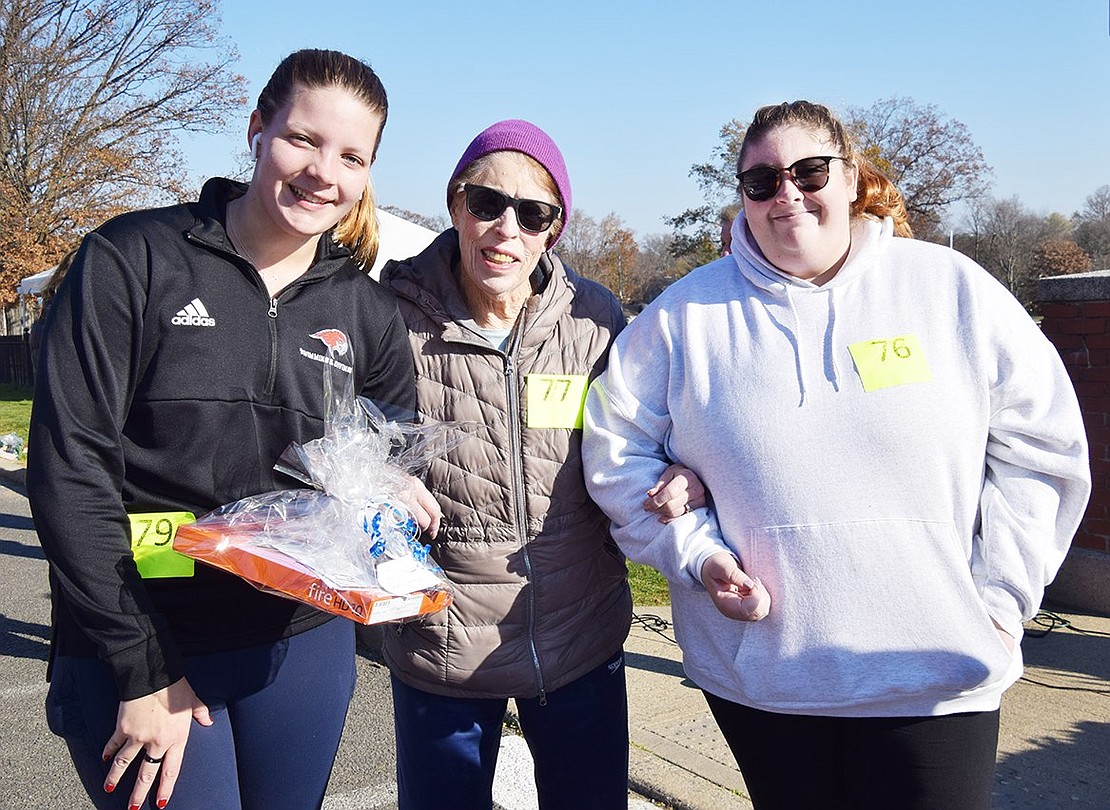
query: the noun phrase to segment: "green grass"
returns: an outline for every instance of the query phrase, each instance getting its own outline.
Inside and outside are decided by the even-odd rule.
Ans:
[[[17,434],[26,442],[28,437],[32,396],[31,389],[10,385],[0,384],[0,435],[11,433]]]
[[[670,605],[669,591],[666,580],[662,575],[652,568],[638,563],[628,562],[629,578],[634,604],[638,606],[665,605]]]

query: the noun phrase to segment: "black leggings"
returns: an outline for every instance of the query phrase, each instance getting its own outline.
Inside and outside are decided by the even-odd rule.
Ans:
[[[992,789],[999,725],[999,711],[920,717],[846,718],[780,714],[756,710],[704,693],[710,708],[738,764],[756,810],[797,810],[802,807],[832,810],[989,810]]]

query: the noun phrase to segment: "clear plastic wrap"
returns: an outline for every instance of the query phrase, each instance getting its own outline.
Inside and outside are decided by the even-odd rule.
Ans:
[[[389,420],[370,401],[354,395],[351,378],[338,358],[351,350],[345,339],[329,341],[323,379],[327,404],[324,436],[304,444],[291,444],[274,467],[313,487],[264,493],[228,504],[177,530],[173,545],[176,551],[231,572],[262,589],[288,596],[365,624],[411,618],[444,609],[452,600],[449,586],[421,539],[416,519],[405,504],[412,476],[421,474],[431,460],[458,444],[466,435],[458,424],[418,425]]]

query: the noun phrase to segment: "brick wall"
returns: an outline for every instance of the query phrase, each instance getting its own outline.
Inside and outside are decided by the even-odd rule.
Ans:
[[[1066,561],[1048,593],[1049,598],[1068,606],[1110,615],[1110,270],[1090,273],[1041,279],[1038,286],[1043,331],[1057,348],[1076,389],[1084,419],[1089,443],[1093,485],[1091,500]]]

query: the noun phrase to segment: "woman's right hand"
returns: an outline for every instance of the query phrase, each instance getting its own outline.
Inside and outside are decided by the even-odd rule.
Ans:
[[[442,516],[442,510],[436,498],[419,478],[411,475],[406,476],[408,488],[398,497],[413,514],[421,531],[433,539],[436,537]]]
[[[169,686],[146,696],[120,702],[116,728],[101,753],[105,762],[112,761],[104,786],[105,792],[112,793],[128,768],[137,762],[137,776],[128,806],[135,808],[141,806],[161,772],[153,804],[163,809],[171,797],[181,766],[192,720],[209,727],[212,723],[207,706],[198,698],[184,677]],[[161,762],[150,762],[147,757]]]
[[[715,606],[721,614],[731,619],[742,621],[757,621],[767,617],[771,607],[771,596],[758,578],[749,577],[743,570],[734,556],[727,552],[720,552],[709,557],[703,565],[701,572],[702,582]]]
[[[666,524],[692,511],[707,506],[706,491],[701,481],[693,471],[681,464],[672,464],[666,468],[657,482],[646,493],[643,508],[658,515],[659,522]]]

